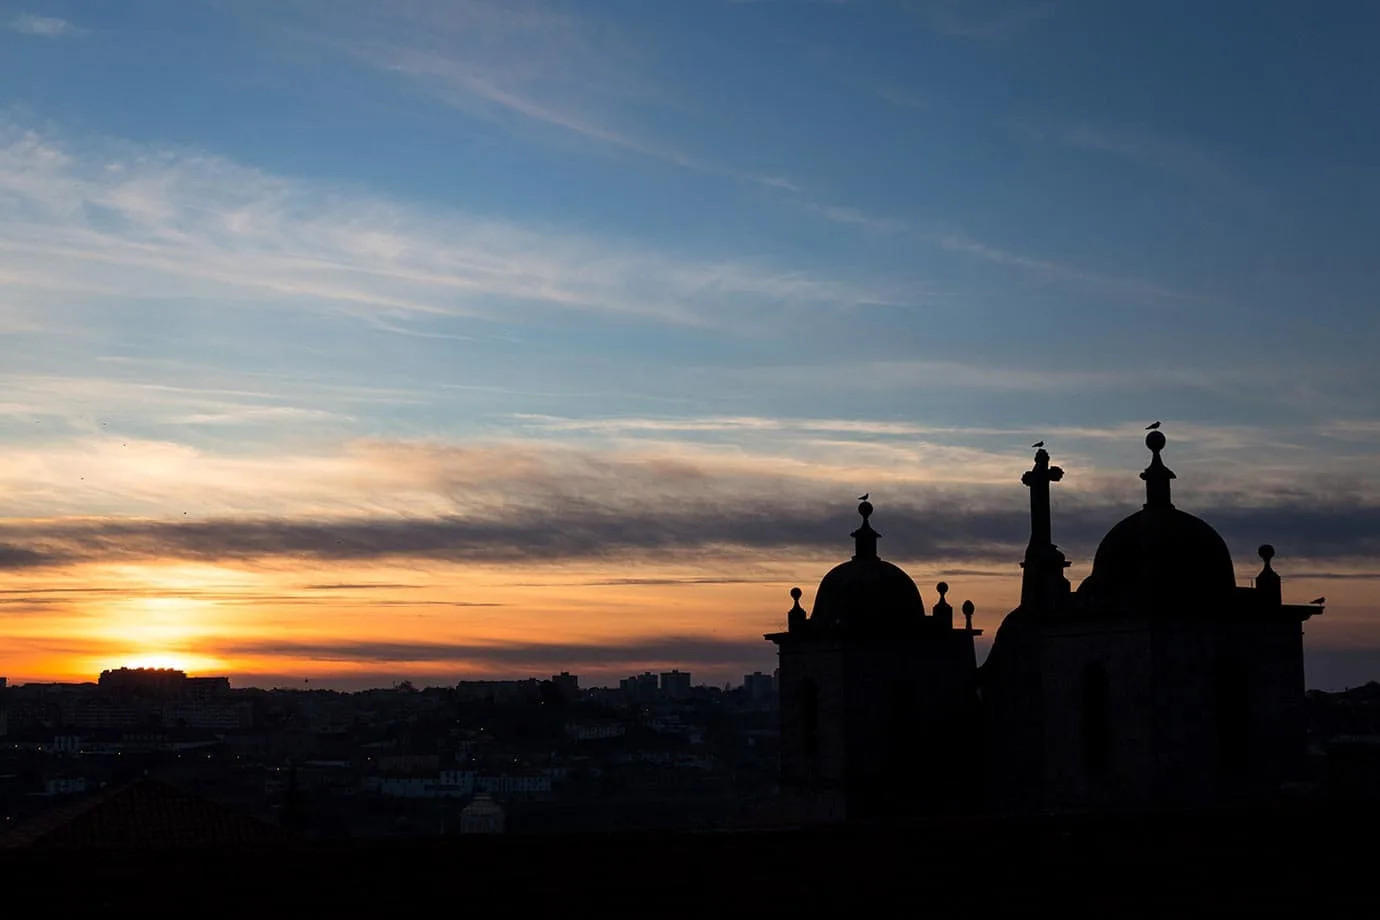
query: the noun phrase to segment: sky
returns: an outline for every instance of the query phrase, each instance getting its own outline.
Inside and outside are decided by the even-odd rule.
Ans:
[[[1365,1],[1102,4],[1086,0],[76,0],[0,3],[0,672],[13,681],[93,679],[103,667],[151,665],[230,675],[236,685],[354,687],[575,671],[589,684],[677,666],[716,684],[775,666],[771,643],[799,584],[807,607],[824,572],[850,555],[857,496],[870,491],[883,556],[908,569],[930,605],[939,579],[975,602],[984,645],[1016,601],[1029,512],[1020,477],[1040,439],[1068,474],[1054,489],[1054,535],[1083,579],[1102,533],[1143,503],[1144,425],[1162,419],[1178,505],[1219,528],[1247,585],[1270,541],[1288,602],[1329,599],[1305,632],[1309,686],[1334,690],[1380,676],[1380,310],[1380,180],[1380,7]]]

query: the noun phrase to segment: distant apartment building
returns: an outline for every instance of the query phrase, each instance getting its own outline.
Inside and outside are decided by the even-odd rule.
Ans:
[[[229,677],[221,676],[209,677],[187,677],[183,685],[183,694],[186,700],[194,702],[210,702],[223,700],[230,696],[231,690]]]
[[[758,704],[767,703],[775,694],[775,680],[773,676],[758,671],[744,676],[743,683],[744,694],[751,703]]]
[[[125,729],[135,728],[149,723],[151,719],[151,710],[136,700],[121,700],[77,698],[63,701],[59,708],[61,725],[84,730]]]
[[[691,673],[677,670],[661,673],[660,686],[662,695],[671,699],[684,699],[689,697],[691,692]]]
[[[551,683],[559,694],[565,699],[574,700],[579,696],[579,676],[563,671],[551,677]]]
[[[7,678],[0,676],[0,737],[6,737],[8,733],[8,705]]]
[[[495,680],[461,681],[457,684],[456,693],[457,699],[463,702],[488,702],[505,704],[524,703],[538,698],[540,691],[540,682],[534,678],[520,680]]]
[[[619,686],[628,699],[638,702],[647,702],[655,699],[658,691],[658,676],[651,672],[645,672],[641,675],[637,675],[621,680]]]
[[[103,693],[114,696],[134,696],[164,699],[176,699],[182,697],[187,678],[184,671],[168,668],[134,668],[122,668],[102,671],[97,684]]]
[[[546,794],[552,792],[552,777],[546,774],[524,775],[512,775],[504,774],[496,776],[478,776],[475,780],[475,786],[480,792],[494,795],[519,797]]]
[[[253,728],[253,706],[247,703],[212,702],[210,697],[202,699],[165,703],[162,708],[162,724],[167,727],[180,727],[228,732]]]

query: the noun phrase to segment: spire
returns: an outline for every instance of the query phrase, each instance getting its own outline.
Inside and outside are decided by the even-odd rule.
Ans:
[[[1258,547],[1258,554],[1263,562],[1263,569],[1254,581],[1257,595],[1262,603],[1269,606],[1279,606],[1282,602],[1282,589],[1281,578],[1272,568],[1271,561],[1275,554],[1275,548],[1267,543]]]
[[[873,506],[869,501],[863,500],[858,507],[858,511],[863,519],[862,525],[850,535],[855,539],[855,560],[877,559],[877,540],[881,535],[870,527],[869,518],[873,511]]]
[[[954,609],[947,601],[946,597],[949,587],[947,583],[941,581],[935,586],[940,598],[933,608],[933,615],[941,629],[952,629],[954,625]]]
[[[1160,455],[1166,444],[1166,437],[1158,430],[1152,430],[1145,438],[1146,445],[1152,452],[1152,462],[1139,476],[1146,482],[1146,508],[1174,508],[1171,499],[1170,481],[1176,478],[1176,474],[1164,465]]]

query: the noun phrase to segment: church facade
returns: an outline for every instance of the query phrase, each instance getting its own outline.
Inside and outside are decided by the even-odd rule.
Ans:
[[[941,582],[938,602],[927,612],[916,584],[902,569],[879,558],[870,502],[861,503],[854,557],[825,574],[808,615],[795,588],[786,630],[766,636],[779,647],[782,793],[788,807],[805,819],[870,819],[912,814],[1190,808],[1266,800],[1297,775],[1304,755],[1303,624],[1319,606],[1285,604],[1270,545],[1258,548],[1263,567],[1250,587],[1237,585],[1231,552],[1211,525],[1173,505],[1170,486],[1175,475],[1162,461],[1165,437],[1156,429],[1146,437],[1145,506],[1111,528],[1096,551],[1091,574],[1074,590],[1064,574],[1069,563],[1053,541],[1049,489],[1064,476],[1042,447],[1021,480],[1029,491],[1031,531],[1023,563],[1020,603],[1003,619],[985,663],[977,665],[971,602],[958,620]]]

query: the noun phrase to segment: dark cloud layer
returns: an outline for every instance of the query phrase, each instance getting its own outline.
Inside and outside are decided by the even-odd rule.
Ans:
[[[75,562],[169,557],[212,562],[275,558],[347,563],[393,558],[451,561],[542,563],[577,560],[674,559],[679,554],[740,549],[787,553],[800,550],[848,553],[857,515],[800,503],[738,502],[732,505],[670,501],[661,506],[618,507],[590,502],[563,502],[551,507],[516,508],[496,517],[379,518],[338,520],[232,519],[186,522],[125,520],[49,522],[0,528],[0,568],[18,569]],[[1195,510],[1218,528],[1239,558],[1250,558],[1259,542],[1274,543],[1282,557],[1323,558],[1380,556],[1380,505],[1312,502],[1252,507],[1232,504]],[[1028,515],[1021,502],[1005,508],[967,507],[960,501],[880,506],[872,521],[883,534],[883,555],[915,561],[978,559],[1016,560],[1028,536]],[[1088,557],[1106,530],[1131,508],[1084,504],[1062,507],[1055,515],[1055,537],[1076,558]]]
[[[576,643],[518,643],[501,645],[322,640],[313,642],[249,641],[217,645],[218,653],[236,655],[268,655],[321,662],[400,663],[477,663],[517,669],[615,665],[660,662],[692,662],[720,665],[769,660],[771,649],[764,641],[718,640],[710,638],[665,636],[645,641],[607,645]]]

